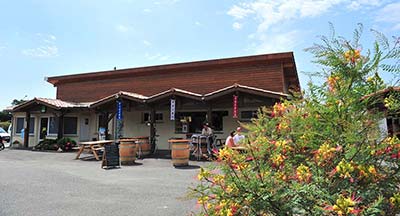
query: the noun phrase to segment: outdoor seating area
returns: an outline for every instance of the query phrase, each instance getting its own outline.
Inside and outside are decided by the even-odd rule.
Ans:
[[[146,156],[150,155],[150,150],[149,137],[134,137],[130,138],[122,138],[118,140],[109,140],[78,142],[77,152],[75,158],[76,160],[80,159],[85,160],[92,158],[98,161],[105,160],[105,147],[108,145],[115,145],[119,146],[119,156],[125,155],[120,160],[122,165],[130,165],[134,164],[137,158],[143,159]],[[173,165],[182,166],[188,165],[188,160],[197,160],[195,161],[209,160],[216,151],[223,147],[221,139],[217,139],[217,135],[207,136],[199,134],[192,134],[191,139],[174,138],[169,140],[169,144],[170,154],[157,154],[158,157],[164,157],[168,158],[171,157]],[[82,154],[90,154],[90,156],[83,157]],[[154,157],[156,152],[152,152]]]

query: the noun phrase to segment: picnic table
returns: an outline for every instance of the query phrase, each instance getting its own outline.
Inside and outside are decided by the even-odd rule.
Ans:
[[[229,147],[232,149],[237,151],[241,153],[245,153],[248,149],[247,147],[241,146],[235,146],[233,147]]]
[[[110,144],[114,142],[114,140],[103,140],[101,141],[93,141],[81,142],[77,145],[79,145],[79,149],[77,153],[77,155],[75,159],[79,159],[82,152],[86,149],[92,150],[91,151],[96,159],[96,160],[100,160],[100,159],[97,153],[98,150],[103,149],[103,146],[107,144]]]

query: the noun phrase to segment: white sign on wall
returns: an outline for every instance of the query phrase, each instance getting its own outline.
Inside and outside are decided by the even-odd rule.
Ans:
[[[170,120],[175,120],[175,99],[171,99],[170,102]]]

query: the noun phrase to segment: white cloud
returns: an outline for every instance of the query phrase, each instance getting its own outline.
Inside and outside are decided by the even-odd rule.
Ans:
[[[351,1],[347,8],[351,10],[358,10],[362,8],[362,7],[369,6],[379,6],[383,3],[382,2],[381,0],[359,0],[355,1]]]
[[[400,12],[399,14],[400,8],[400,2],[396,2],[398,3],[394,3],[388,4],[376,12],[375,20],[376,24],[380,25],[383,24],[390,25],[389,30],[393,31],[397,31],[400,30]]]
[[[143,40],[143,44],[146,46],[151,46],[152,44],[152,43],[146,40]]]
[[[115,26],[115,28],[118,32],[125,33],[129,31],[130,29],[130,27],[125,25],[119,24]]]
[[[243,22],[255,22],[257,27],[248,37],[251,43],[250,49],[258,53],[288,51],[293,49],[298,43],[297,41],[302,41],[301,37],[304,32],[293,28],[289,31],[285,31],[280,28],[276,31],[276,26],[282,26],[296,20],[321,16],[331,11],[337,12],[339,10],[358,10],[379,5],[385,0],[296,0],[255,0],[243,1],[232,6],[227,12],[228,15],[233,17],[234,22],[231,27],[236,30],[241,29]]]
[[[143,10],[144,13],[148,13],[152,12],[152,10],[147,8]]]
[[[250,6],[242,2],[241,6],[234,5],[228,12],[228,15],[230,15],[238,19],[240,19],[244,18],[249,14],[254,13],[254,12],[251,8],[247,8]]]
[[[397,24],[400,23],[400,2],[396,3],[389,4],[387,5],[377,12],[377,15],[375,20],[379,22],[385,22]]]
[[[287,32],[282,33],[282,32],[274,34],[263,34],[258,36],[258,43],[253,44],[251,48],[255,53],[260,54],[265,53],[269,53],[284,52],[291,51],[296,47],[298,39],[301,35],[302,34],[298,31],[294,30],[293,31]]]
[[[198,21],[196,21],[195,24],[197,26],[202,26],[202,24]]]
[[[58,56],[58,47],[54,45],[49,45],[47,46],[41,46],[36,48],[30,49],[26,49],[22,50],[22,54],[25,55],[35,57],[51,57]]]
[[[165,61],[169,59],[171,57],[168,55],[163,55],[160,53],[154,54],[154,55],[147,53],[145,55],[146,59],[150,60],[151,61]]]
[[[23,55],[35,57],[54,57],[59,55],[59,50],[57,46],[56,45],[56,36],[49,34],[38,33],[36,34],[39,45],[38,47],[34,48],[23,49],[21,52]]]
[[[243,25],[242,24],[238,22],[234,22],[232,26],[234,28],[232,29],[239,30],[241,29]]]
[[[335,6],[344,6],[352,5],[352,9],[359,9],[365,6],[376,6],[381,4],[381,0],[330,0],[305,0],[301,1],[297,0],[255,0],[245,3],[240,3],[231,7],[227,14],[233,17],[237,20],[247,18],[251,15],[259,22],[258,31],[266,31],[273,25],[296,19],[319,16],[327,12]]]

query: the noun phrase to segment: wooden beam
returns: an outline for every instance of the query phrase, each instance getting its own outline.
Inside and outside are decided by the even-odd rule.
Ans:
[[[63,138],[64,126],[64,113],[63,113],[59,116],[58,117],[58,128],[57,139],[59,139]]]
[[[31,114],[30,116],[30,111],[27,111],[26,114],[25,118],[26,126],[24,130],[24,145],[27,149],[29,146],[29,138],[30,124],[30,120]]]
[[[211,127],[213,126],[212,115],[212,105],[211,103],[207,103],[207,116],[206,120],[207,122],[210,126]]]
[[[156,110],[154,106],[151,106],[150,119],[150,136],[151,152],[155,152],[154,151],[156,147],[156,142],[155,144],[156,136],[155,120],[156,114]]]

